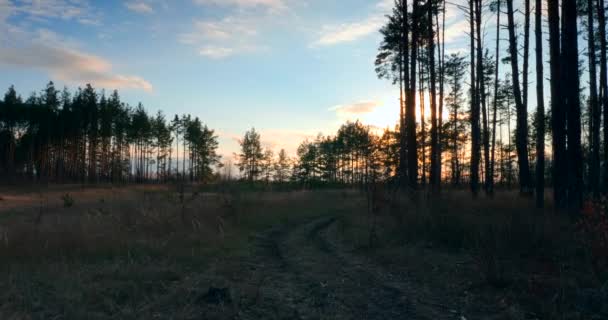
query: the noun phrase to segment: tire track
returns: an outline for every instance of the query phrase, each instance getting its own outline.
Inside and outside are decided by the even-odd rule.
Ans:
[[[339,241],[335,217],[315,219],[307,223],[291,228],[277,228],[259,236],[256,241],[252,275],[250,281],[258,281],[259,294],[254,301],[239,313],[238,319],[424,319],[456,319],[455,315],[431,307],[427,304],[418,303],[419,293],[411,286],[407,280],[388,273],[368,261],[349,252]]]

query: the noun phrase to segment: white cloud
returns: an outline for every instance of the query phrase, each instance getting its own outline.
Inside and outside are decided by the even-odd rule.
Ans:
[[[10,16],[16,11],[16,9],[12,3],[7,0],[0,0],[0,23],[2,23]]]
[[[196,47],[200,55],[211,58],[218,59],[224,58],[242,53],[259,51],[264,47],[257,44],[258,26],[259,21],[243,16],[236,17],[228,16],[223,19],[215,21],[206,21],[198,20],[194,22],[192,31],[179,35],[178,39],[182,43]]]
[[[154,11],[152,7],[146,3],[141,1],[132,1],[125,3],[125,7],[134,12],[136,12],[142,14],[150,14],[154,13]]]
[[[234,49],[225,47],[206,46],[200,49],[199,52],[200,55],[208,57],[214,59],[220,59],[225,58],[234,54],[235,53]]]
[[[378,9],[383,10],[388,12],[389,11],[394,7],[395,1],[393,0],[381,0],[376,6]]]
[[[195,3],[201,5],[231,6],[235,6],[243,8],[262,7],[268,8],[275,11],[286,9],[287,6],[283,0],[194,0]]]
[[[372,112],[378,108],[381,104],[375,101],[361,101],[346,105],[338,105],[331,108],[330,107],[330,111],[335,111],[340,116],[347,116],[347,117],[359,115],[368,114]]]
[[[23,1],[13,2],[14,9],[13,12],[18,12],[23,14],[32,19],[53,19],[72,20],[77,21],[83,24],[99,24],[99,13],[94,11],[88,0],[21,0]],[[11,6],[8,0],[0,0],[0,8],[8,3],[8,6]]]
[[[296,16],[292,8],[300,6],[306,6],[308,2],[300,0],[191,0],[196,4],[212,10],[209,6],[221,7],[220,13],[225,11],[225,15],[215,18],[198,19],[194,21],[191,29],[178,35],[178,41],[194,47],[200,55],[216,59],[248,53],[266,51],[269,47],[263,43],[267,39],[258,35],[270,31],[271,28],[277,28],[279,24],[289,23],[292,28],[295,21],[287,19],[287,17],[293,18]]]
[[[335,124],[340,125],[347,121],[359,121],[366,125],[381,131],[385,128],[394,126],[397,122],[399,109],[398,105],[390,103],[387,104],[382,102],[378,99],[374,100],[365,100],[347,104],[335,106],[329,109],[329,111],[335,112],[337,122]],[[394,98],[391,96],[386,96],[390,99]]]
[[[111,89],[140,89],[150,92],[153,88],[151,84],[143,78],[133,75],[116,74],[110,62],[98,56],[84,52],[76,48],[76,44],[68,39],[64,39],[50,30],[42,29],[34,33],[21,30],[16,30],[12,33],[4,36],[8,41],[0,42],[0,65],[40,71],[47,73],[52,80],[58,80],[81,85],[85,83],[90,83],[96,86]]]
[[[193,31],[191,32],[180,35],[180,42],[187,44],[194,44],[211,40],[225,40],[233,42],[239,38],[255,36],[257,32],[255,25],[249,21],[236,19],[232,17],[227,17],[218,21],[204,21],[198,20],[194,22]]]
[[[317,35],[315,40],[311,43],[311,47],[329,46],[358,40],[371,34],[378,32],[384,23],[385,21],[385,15],[391,11],[394,4],[394,0],[380,0],[372,9],[372,13],[366,17],[359,21],[340,23],[332,23],[323,25]]]
[[[354,41],[378,31],[383,24],[383,20],[381,16],[372,16],[361,22],[347,23],[337,25],[325,25],[320,32],[317,40],[313,42],[312,47],[320,46],[327,46],[341,43]]]

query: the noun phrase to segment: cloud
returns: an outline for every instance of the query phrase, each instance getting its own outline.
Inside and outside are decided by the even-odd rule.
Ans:
[[[398,104],[390,103],[384,103],[377,99],[375,100],[366,100],[348,104],[340,105],[329,108],[329,111],[335,112],[336,118],[336,125],[340,125],[347,121],[359,121],[364,124],[377,131],[381,131],[385,128],[394,126],[398,122],[399,108]],[[390,95],[385,98],[392,100],[393,96]]]
[[[288,24],[294,28],[295,13],[292,8],[307,5],[307,1],[297,0],[192,0],[196,5],[221,7],[219,11],[215,8],[204,8],[222,13],[221,17],[200,19],[194,21],[191,29],[178,35],[178,42],[193,46],[201,56],[218,59],[249,53],[255,53],[268,50],[268,46],[261,42],[268,40],[258,35],[273,29],[281,28],[280,24]]]
[[[259,22],[251,18],[243,16],[235,17],[229,16],[220,20],[212,21],[208,21],[198,20],[194,22],[192,31],[180,34],[178,38],[181,43],[196,47],[200,55],[206,57],[216,59],[220,59],[239,54],[253,52],[261,51],[264,47],[257,44],[258,26]]]
[[[2,23],[10,16],[16,12],[16,9],[12,3],[7,0],[0,0],[0,23]]]
[[[194,44],[207,41],[208,40],[224,40],[233,42],[239,38],[255,36],[257,31],[253,23],[249,21],[237,19],[233,17],[228,17],[217,21],[206,21],[198,20],[194,22],[193,31],[180,35],[180,42],[187,44]]]
[[[22,1],[13,2],[13,9],[12,13],[21,13],[32,19],[52,19],[73,20],[83,24],[99,24],[99,13],[94,11],[88,0],[24,0]],[[12,6],[8,0],[0,0],[0,13],[5,5]]]
[[[329,25],[323,26],[322,30],[317,40],[311,46],[327,46],[341,43],[354,41],[378,31],[382,25],[383,21],[378,17],[371,17],[362,22],[350,23],[332,26]]]
[[[467,20],[463,17],[461,12],[459,11],[457,12],[461,14],[452,13],[446,16],[445,39],[446,44],[452,44],[460,41],[464,39],[469,37],[469,24]]]
[[[340,116],[344,116],[349,118],[353,116],[362,115],[371,113],[378,108],[382,104],[375,101],[362,101],[351,104],[347,105],[341,105],[335,106],[329,109],[330,111],[334,111]]]
[[[233,48],[222,47],[210,46],[205,46],[199,50],[199,54],[213,59],[220,59],[228,57],[234,54],[235,52]]]
[[[376,4],[372,13],[361,21],[336,24],[327,24],[323,25],[317,35],[316,40],[311,43],[311,47],[329,46],[348,42],[352,42],[376,32],[381,28],[385,20],[385,14],[390,12],[393,6],[393,0],[382,0]]]
[[[376,6],[378,9],[383,10],[388,12],[389,11],[393,9],[395,4],[394,0],[381,0]]]
[[[96,86],[111,89],[140,89],[150,92],[154,89],[149,82],[139,76],[118,74],[114,73],[110,62],[102,58],[73,48],[74,44],[67,40],[62,39],[56,34],[51,31],[42,29],[35,33],[29,33],[20,29],[15,35],[21,36],[21,40],[10,41],[11,45],[5,45],[0,41],[0,65],[21,68],[26,68],[46,72],[53,79],[78,84],[90,83]],[[32,40],[23,40],[23,35]]]
[[[201,5],[231,6],[234,6],[242,8],[264,7],[276,11],[282,10],[288,8],[283,0],[194,0],[194,3]]]
[[[132,1],[125,3],[125,7],[134,12],[136,12],[142,14],[150,14],[154,13],[154,11],[152,7],[146,3],[141,1]]]

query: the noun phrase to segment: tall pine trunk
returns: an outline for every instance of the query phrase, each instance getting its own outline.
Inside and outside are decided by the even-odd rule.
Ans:
[[[489,195],[493,195],[494,191],[495,154],[496,140],[497,114],[498,108],[498,99],[499,79],[500,35],[500,19],[501,1],[503,0],[497,0],[496,23],[496,40],[495,64],[494,87],[493,115],[492,126],[492,138],[491,153],[490,176],[490,183],[488,191]]]
[[[563,0],[562,5],[562,74],[561,80],[563,84],[562,91],[562,100],[564,101],[567,121],[567,149],[568,163],[567,170],[568,178],[567,183],[568,189],[568,205],[573,214],[582,204],[582,191],[583,187],[582,174],[583,170],[582,163],[581,132],[581,111],[579,93],[580,82],[578,64],[578,46],[577,5],[576,0]]]
[[[435,58],[435,47],[433,21],[433,11],[432,2],[428,2],[428,41],[428,54],[430,90],[431,127],[431,157],[430,180],[431,187],[435,190],[437,190],[440,183],[439,170],[439,152],[438,127],[436,79]]]
[[[438,171],[439,187],[441,187],[441,183],[443,167],[442,155],[443,153],[442,146],[442,141],[444,141],[443,128],[444,95],[445,69],[445,12],[445,0],[442,1],[442,14],[441,33],[439,27],[439,11],[436,12],[437,38],[437,44],[439,60],[439,100],[438,123],[438,130],[439,142],[437,147],[438,149]]]
[[[553,168],[553,178],[554,200],[557,207],[562,209],[566,204],[566,169],[566,165],[565,112],[562,104],[561,89],[561,47],[560,26],[559,5],[559,1],[548,1],[548,15],[550,54],[550,76],[551,106],[552,138]]]
[[[399,170],[400,184],[402,188],[406,187],[408,183],[407,148],[407,120],[410,115],[406,108],[409,108],[409,101],[411,97],[409,94],[410,81],[409,66],[409,34],[408,11],[407,6],[409,5],[407,0],[401,0],[402,28],[402,42],[400,45],[401,50],[400,65],[401,69],[400,74],[401,79],[400,84],[402,88],[400,90],[400,129]]]
[[[477,92],[478,105],[480,105],[483,125],[482,126],[483,132],[482,137],[482,141],[484,152],[484,189],[486,193],[489,193],[490,183],[491,185],[490,167],[489,131],[488,132],[487,117],[486,95],[484,74],[483,55],[483,48],[481,31],[482,27],[482,0],[476,0],[476,4],[475,8],[476,24],[477,54],[477,72],[478,94]]]
[[[522,98],[522,93],[519,78],[518,51],[517,44],[517,40],[515,32],[515,26],[513,6],[513,0],[507,0],[507,11],[509,39],[509,50],[511,62],[513,91],[516,108],[516,146],[519,169],[519,175],[520,193],[525,194],[531,192],[530,185],[531,180],[530,175],[528,153],[528,128],[527,111]]]
[[[535,7],[535,35],[536,57],[536,87],[537,103],[536,126],[536,152],[537,156],[536,165],[536,205],[539,209],[544,207],[544,193],[545,183],[544,179],[545,163],[545,123],[544,94],[543,48],[542,37],[542,4],[543,0],[536,0]]]
[[[479,104],[478,91],[476,79],[475,38],[475,21],[476,11],[475,6],[477,0],[469,0],[470,46],[470,66],[471,70],[470,74],[471,80],[471,136],[471,153],[470,176],[470,185],[473,196],[477,196],[479,185],[480,144],[480,139]]]
[[[600,81],[599,79],[600,87],[600,92],[599,96],[600,102],[600,108],[603,109],[603,114],[604,120],[603,124],[604,134],[603,132],[604,141],[603,146],[604,146],[603,184],[603,188],[604,190],[608,189],[608,95],[607,62],[606,24],[604,0],[597,0],[598,29],[599,29],[598,35],[600,38]]]
[[[589,169],[589,179],[591,190],[595,199],[599,199],[600,151],[600,111],[598,102],[597,83],[595,36],[593,7],[593,0],[587,0],[588,20],[587,29],[588,43],[589,82],[589,97],[590,115],[591,119],[590,124],[590,141],[589,145],[591,149],[591,153]]]
[[[418,29],[419,25],[418,20],[418,4],[419,0],[413,0],[412,18],[411,33],[412,37],[411,41],[410,70],[410,86],[408,91],[406,116],[407,124],[407,128],[408,174],[410,188],[414,189],[417,187],[418,175],[418,157],[416,135],[416,122],[415,118],[416,108],[416,75],[418,36]]]

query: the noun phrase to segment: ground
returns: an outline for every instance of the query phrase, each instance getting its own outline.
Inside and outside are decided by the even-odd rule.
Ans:
[[[606,312],[601,293],[593,278],[581,276],[581,266],[539,257],[514,260],[510,255],[479,254],[465,246],[468,238],[455,221],[442,224],[432,220],[416,221],[402,206],[369,212],[369,196],[357,190],[305,191],[252,191],[226,186],[212,191],[189,187],[182,192],[178,187],[166,186],[82,188],[78,185],[48,188],[0,190],[0,256],[3,260],[0,281],[0,319],[455,319],[551,319],[558,311],[566,319],[601,319]],[[484,270],[489,265],[498,265],[499,282],[490,283]],[[421,233],[427,229],[436,231],[433,237],[443,241],[431,241]],[[583,289],[590,290],[583,303],[575,303]],[[554,271],[556,265],[569,266],[568,270]],[[383,198],[382,202],[393,203],[397,201]]]

